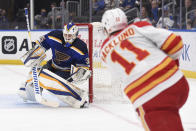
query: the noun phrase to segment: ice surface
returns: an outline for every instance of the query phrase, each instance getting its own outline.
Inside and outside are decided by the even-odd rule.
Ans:
[[[95,103],[91,104],[89,108],[81,109],[74,109],[62,103],[59,108],[51,108],[35,103],[25,103],[17,96],[16,92],[19,87],[21,82],[24,81],[29,69],[22,66],[0,65],[0,80],[1,84],[0,89],[0,131],[144,131],[136,115],[134,110],[131,105],[127,104],[114,103],[110,104],[105,104]],[[196,95],[196,79],[189,79],[190,89],[190,95],[187,102],[182,109],[180,113],[181,113],[183,124],[185,128],[185,131],[196,131],[196,101],[195,103]]]

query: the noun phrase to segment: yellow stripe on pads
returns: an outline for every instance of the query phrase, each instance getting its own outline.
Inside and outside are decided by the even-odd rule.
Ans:
[[[28,83],[31,82],[33,79],[32,78],[25,81]]]
[[[54,78],[53,78],[42,73],[41,72],[40,77],[42,77],[46,79],[50,79],[48,80],[55,81],[56,82],[64,88],[65,88],[65,90],[73,95],[75,95],[68,89],[66,88],[68,87],[66,87],[60,82]],[[49,89],[56,90],[63,91],[66,92],[63,90],[57,89],[50,87],[43,86],[47,89]]]
[[[37,40],[34,42],[39,45],[40,45],[40,42]]]
[[[44,85],[43,83],[39,82],[40,86],[41,87],[48,90],[52,90],[61,91],[65,92],[66,91],[62,90],[50,87]]]
[[[89,67],[83,66],[79,66],[79,68],[89,69]]]

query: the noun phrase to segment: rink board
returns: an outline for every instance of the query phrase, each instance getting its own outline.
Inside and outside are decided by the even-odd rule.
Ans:
[[[20,60],[19,60],[22,55],[31,48],[32,45],[30,43],[28,39],[28,34],[26,30],[0,30],[0,38],[1,42],[0,51],[0,64],[13,64],[20,65],[22,64]],[[196,56],[196,30],[195,31],[191,30],[172,30],[183,37],[182,38],[184,43],[183,51],[182,54],[180,58],[180,67],[186,77],[192,78],[196,78],[196,59],[194,59]],[[31,31],[31,36],[33,41],[39,39],[39,37],[51,31],[52,30],[33,30],[35,31]],[[51,58],[50,52],[47,52],[47,59]],[[93,42],[95,43],[97,42],[96,35]],[[98,59],[98,55],[94,54],[92,55],[97,58],[94,59]],[[81,31],[81,35],[85,33]],[[100,37],[97,39],[100,40]],[[96,53],[98,52],[94,52],[92,53]]]

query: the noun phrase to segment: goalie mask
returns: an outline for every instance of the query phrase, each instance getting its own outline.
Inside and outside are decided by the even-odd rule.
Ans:
[[[110,34],[114,32],[122,29],[128,25],[127,18],[127,17],[123,11],[121,9],[117,8],[116,9],[112,9],[105,12],[102,17],[102,23],[104,27],[108,34]]]
[[[63,31],[63,36],[65,41],[65,45],[66,47],[70,47],[73,42],[77,37],[78,33],[78,28],[74,23],[70,23],[66,25],[65,24]]]

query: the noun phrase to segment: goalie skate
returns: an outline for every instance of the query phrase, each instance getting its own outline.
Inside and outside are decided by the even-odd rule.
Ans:
[[[24,102],[31,101],[35,101],[35,97],[33,91],[32,83],[28,83],[24,82],[26,83],[22,83],[20,88],[18,89],[17,94],[22,98]]]
[[[25,88],[22,88],[22,87],[18,89],[17,94],[22,98],[24,102],[27,102],[27,97],[26,93]]]
[[[89,98],[87,93],[85,92],[83,97],[82,95],[82,101],[80,102],[84,104],[81,104],[80,108],[88,108],[89,104]]]

